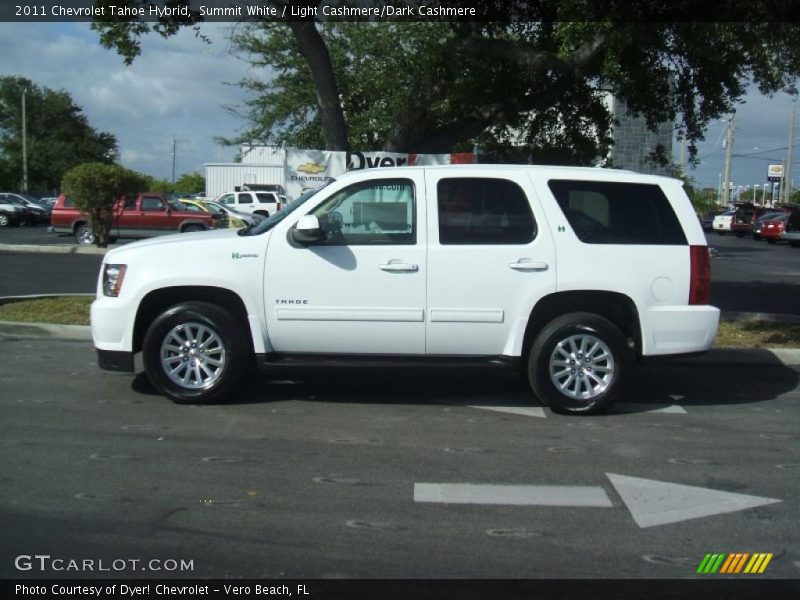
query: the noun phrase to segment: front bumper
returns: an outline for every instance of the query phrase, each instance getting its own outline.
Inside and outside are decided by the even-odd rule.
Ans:
[[[134,356],[133,352],[115,351],[96,349],[98,357],[98,366],[102,369],[111,371],[126,372],[134,372]]]

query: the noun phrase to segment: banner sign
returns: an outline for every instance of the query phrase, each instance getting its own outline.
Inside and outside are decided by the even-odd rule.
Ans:
[[[318,187],[326,181],[347,171],[379,168],[426,165],[469,164],[475,162],[474,153],[432,154],[397,153],[378,151],[364,152],[325,151],[293,148],[289,147],[286,151],[285,174],[285,188],[290,199],[296,198],[306,190]]]

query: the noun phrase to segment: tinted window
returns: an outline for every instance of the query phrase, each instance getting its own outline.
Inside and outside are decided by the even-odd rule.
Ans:
[[[241,193],[237,195],[239,205],[240,204],[252,204],[253,202],[252,198],[249,193]]]
[[[550,180],[548,184],[563,212],[578,238],[584,243],[599,244],[685,245],[687,241],[680,224],[665,195],[658,185],[609,182],[560,180]]]
[[[162,211],[166,209],[160,198],[156,197],[143,197],[141,205],[141,211]]]
[[[256,196],[260,203],[272,203],[276,202],[275,195],[268,193],[257,193]]]
[[[414,186],[412,182],[407,180],[382,180],[365,182],[350,186],[338,192],[310,213],[318,217],[321,227],[327,232],[327,245],[397,244],[412,244],[416,243]]]
[[[439,234],[440,243],[444,245],[459,244],[526,244],[533,240],[536,234],[536,226],[529,203],[522,189],[516,184],[508,180],[487,178],[453,178],[440,180],[437,187]]]

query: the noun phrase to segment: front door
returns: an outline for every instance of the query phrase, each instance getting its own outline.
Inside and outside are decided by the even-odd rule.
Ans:
[[[268,247],[265,278],[265,305],[269,339],[275,351],[306,353],[421,355],[425,353],[426,217],[424,209],[424,176],[421,170],[412,174],[347,184],[335,183],[324,190],[325,199],[309,208],[302,207],[276,227]],[[315,215],[326,233],[324,241],[305,246],[292,242],[287,232],[303,215]]]

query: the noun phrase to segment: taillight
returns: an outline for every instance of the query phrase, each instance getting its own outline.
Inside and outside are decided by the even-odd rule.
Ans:
[[[706,305],[710,303],[711,280],[711,263],[709,250],[707,246],[690,246],[690,253],[691,275],[689,297],[689,305]]]

